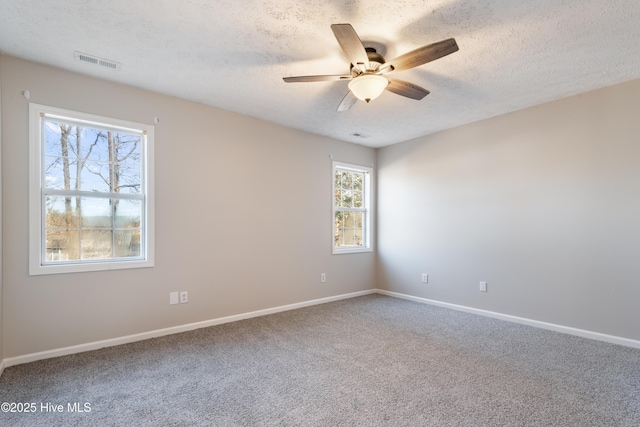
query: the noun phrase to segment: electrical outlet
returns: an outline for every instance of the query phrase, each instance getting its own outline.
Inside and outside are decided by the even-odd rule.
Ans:
[[[180,295],[180,302],[181,304],[186,303],[188,303],[188,292],[186,291],[181,291],[179,297]]]
[[[487,292],[487,282],[483,281],[481,281],[480,284],[480,292]]]
[[[179,302],[179,293],[177,292],[170,292],[170,300],[169,304],[171,305],[180,303]]]
[[[320,277],[321,283],[325,283],[326,281],[326,273],[321,273],[321,279]]]
[[[422,277],[421,279],[422,283],[427,284],[428,282],[428,274],[426,273],[422,273]]]

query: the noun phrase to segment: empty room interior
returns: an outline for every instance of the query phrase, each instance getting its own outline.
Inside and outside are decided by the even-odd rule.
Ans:
[[[631,1],[412,0],[400,2],[276,1],[100,2],[73,0],[58,2],[0,0],[1,277],[0,282],[0,425],[225,425],[640,426],[640,3]]]

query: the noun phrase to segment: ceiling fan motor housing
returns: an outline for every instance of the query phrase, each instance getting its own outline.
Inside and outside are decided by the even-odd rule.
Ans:
[[[369,67],[366,71],[377,71],[381,65],[385,63],[384,57],[378,53],[375,48],[369,47],[365,48],[369,62]],[[354,64],[350,64],[350,71],[354,77],[359,74],[359,71],[365,71],[357,67],[356,68]],[[354,74],[354,66],[356,70]]]

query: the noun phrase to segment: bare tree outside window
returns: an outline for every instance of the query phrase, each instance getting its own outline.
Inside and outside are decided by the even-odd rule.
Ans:
[[[63,262],[83,260],[102,260],[141,256],[141,240],[143,212],[143,199],[141,194],[142,176],[142,156],[143,134],[133,133],[77,124],[47,117],[44,121],[44,146],[45,240],[45,262]]]

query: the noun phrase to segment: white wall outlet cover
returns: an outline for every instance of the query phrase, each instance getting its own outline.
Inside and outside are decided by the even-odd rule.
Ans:
[[[188,301],[188,293],[187,291],[183,291],[179,293],[180,299],[180,303],[187,303]]]
[[[480,284],[480,291],[483,292],[487,292],[487,282],[481,281]]]
[[[428,274],[424,273],[423,272],[421,280],[423,284],[424,283],[428,283]]]

